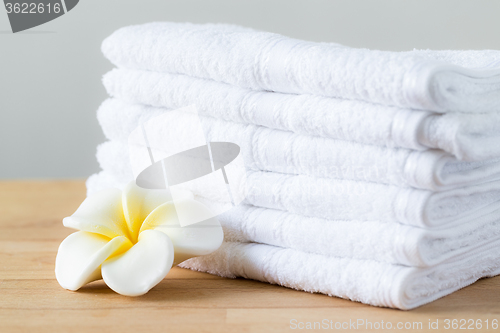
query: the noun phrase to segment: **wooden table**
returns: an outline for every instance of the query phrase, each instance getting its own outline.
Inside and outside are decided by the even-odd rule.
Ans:
[[[361,332],[366,331],[366,321],[371,322],[374,332],[377,325],[386,327],[389,321],[394,328],[398,323],[415,327],[399,330],[406,332],[428,332],[429,320],[434,323],[438,319],[439,331],[448,332],[455,330],[445,328],[445,319],[466,319],[481,320],[484,329],[488,320],[491,332],[500,332],[500,328],[491,330],[492,319],[500,320],[500,277],[480,280],[475,284],[432,303],[411,311],[404,311],[374,307],[320,294],[312,294],[254,281],[241,279],[226,279],[202,273],[176,268],[172,269],[165,280],[144,296],[132,298],[113,293],[102,281],[93,282],[75,293],[62,289],[54,277],[54,263],[58,245],[72,231],[63,227],[61,218],[71,215],[85,197],[84,181],[0,181],[0,332],[22,331],[31,332],[73,331],[118,332],[132,331],[139,332],[247,332],[309,331],[298,326],[318,322],[334,328],[320,331],[336,331],[335,324],[364,321],[357,329],[346,329]],[[415,323],[422,322],[421,330]]]

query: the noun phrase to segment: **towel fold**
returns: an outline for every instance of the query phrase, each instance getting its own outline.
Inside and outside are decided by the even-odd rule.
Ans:
[[[430,302],[471,284],[482,277],[494,276],[500,273],[500,256],[497,250],[500,245],[497,241],[436,266],[425,268],[414,268],[377,262],[369,260],[329,257],[266,245],[251,243],[223,243],[219,250],[207,256],[193,258],[180,264],[183,267],[231,278],[242,277],[277,284],[295,289],[335,296],[373,305],[403,309],[411,309]]]
[[[428,51],[390,52],[342,47],[336,44],[307,42],[285,37],[277,34],[224,25],[155,22],[147,24],[125,27],[116,31],[103,42],[102,49],[105,56],[118,67],[180,74],[223,82],[255,90],[266,90],[286,93],[309,94],[360,100],[381,104],[443,112],[498,112],[500,104],[500,51]]]
[[[500,156],[500,105],[497,113],[479,114],[461,114],[457,113],[437,114],[429,112],[378,105],[364,102],[321,97],[309,95],[292,95],[249,90],[214,81],[198,79],[182,75],[122,69],[115,69],[104,76],[103,82],[110,95],[131,104],[140,104],[175,109],[193,104],[199,109],[200,114],[239,123],[251,124],[303,134],[390,147],[399,147],[420,150],[431,148],[439,148],[455,156],[460,160],[479,161]]]
[[[374,220],[404,224],[424,228],[441,228],[455,226],[482,218],[498,217],[500,206],[500,182],[492,182],[474,186],[440,192],[435,192],[366,182],[317,178],[299,175],[290,175],[248,170],[245,186],[235,185],[235,188],[241,187],[247,203],[254,206],[281,210],[296,214],[333,220],[354,220],[367,221]],[[135,178],[148,162],[147,157],[132,153],[129,157],[125,148],[118,153],[111,155],[98,153],[98,161],[103,169],[122,186]],[[194,184],[178,185],[215,202],[226,202],[227,198],[216,191],[212,191],[203,179]]]
[[[457,227],[440,230],[427,230],[399,224],[384,223],[379,221],[333,220],[306,217],[278,210],[261,208],[247,205],[239,205],[218,217],[223,227],[226,241],[247,243],[254,242],[329,256],[376,260],[377,261],[416,267],[430,267],[483,246],[499,238],[500,232],[500,211],[485,218],[480,218]],[[213,202],[198,198],[201,202],[208,202],[213,206]]]
[[[500,158],[477,162],[463,162],[439,150],[416,151],[405,149],[395,149],[297,134],[288,131],[274,130],[265,127],[218,120],[211,117],[201,117],[208,140],[233,142],[240,146],[246,166],[251,169],[291,174],[302,174],[316,177],[366,181],[432,190],[443,190],[500,179]],[[104,102],[98,110],[98,120],[107,138],[116,141],[127,142],[129,135],[140,124],[161,115],[167,115],[175,125],[166,130],[162,124],[157,124],[153,119],[150,129],[152,138],[158,135],[157,142],[188,141],[194,140],[190,134],[193,115],[179,112],[168,113],[167,109],[128,104],[115,99],[111,99]],[[113,154],[112,150],[123,150],[123,147],[104,147],[102,154]]]

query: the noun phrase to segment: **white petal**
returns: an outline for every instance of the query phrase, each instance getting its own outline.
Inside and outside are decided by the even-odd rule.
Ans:
[[[172,266],[174,257],[174,250],[173,245],[169,237],[162,233],[154,230],[147,230],[139,234],[139,241],[130,249],[126,252],[120,255],[105,261],[102,265],[102,276],[107,285],[112,289],[118,293],[129,296],[138,296],[146,293],[163,279],[167,274]]]
[[[143,222],[150,213],[157,207],[167,202],[172,201],[172,197],[169,190],[159,190],[145,189],[137,186],[135,182],[131,182],[124,188],[122,197],[124,214],[133,242],[137,241],[140,228]],[[182,191],[178,195],[176,192],[176,197],[179,196],[186,198],[192,198],[193,194],[188,191]]]
[[[56,259],[55,270],[56,278],[62,287],[69,290],[76,290],[90,282],[101,278],[101,274],[100,265],[108,258],[113,255],[121,253],[125,251],[132,246],[129,240],[125,237],[121,236],[111,239],[102,235],[79,231],[70,235],[60,244]]]
[[[151,229],[161,231],[169,236],[174,245],[175,253],[174,265],[190,258],[197,256],[210,254],[218,249],[222,243],[223,239],[223,230],[218,220],[214,217],[201,222],[183,227],[180,224],[176,212],[176,208],[180,207],[186,211],[190,210],[199,214],[210,216],[212,215],[208,207],[200,202],[190,199],[176,201],[175,206],[172,202],[163,204],[154,210],[146,219],[141,227],[141,231]]]
[[[100,234],[112,238],[119,236],[128,236],[128,229],[123,212],[121,191],[117,189],[106,189],[93,194],[85,199],[75,213],[71,216],[64,219],[63,222],[64,226],[79,230]]]

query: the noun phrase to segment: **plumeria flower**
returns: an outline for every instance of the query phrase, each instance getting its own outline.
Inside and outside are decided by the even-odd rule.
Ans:
[[[175,203],[167,190],[149,190],[140,188],[133,181],[122,191],[115,189],[104,190],[87,197],[74,214],[63,221],[64,226],[79,230],[65,238],[59,247],[56,259],[55,271],[57,280],[63,288],[74,291],[88,283],[102,278],[111,289],[123,295],[134,296],[145,294],[165,277],[172,266],[192,257],[211,253],[219,248],[223,239],[223,232],[220,224],[216,218],[209,218],[201,222],[182,227],[179,222],[177,210],[197,216],[212,216],[210,210],[203,204],[195,200],[190,192],[178,192]]]

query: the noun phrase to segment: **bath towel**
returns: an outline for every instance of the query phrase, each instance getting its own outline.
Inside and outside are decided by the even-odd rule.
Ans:
[[[288,131],[274,130],[262,126],[248,125],[219,120],[211,117],[201,117],[206,133],[206,137],[211,141],[226,141],[239,144],[247,168],[291,174],[303,174],[317,177],[368,181],[407,187],[412,187],[431,190],[443,190],[500,179],[500,158],[476,162],[463,162],[440,150],[417,151],[406,149],[396,149],[297,134]],[[176,140],[186,142],[193,140],[189,130],[193,115],[179,112],[169,113],[167,109],[128,104],[115,99],[111,99],[104,102],[98,110],[98,120],[107,138],[113,141],[127,142],[130,134],[141,122],[151,121],[150,134],[156,136],[159,143]],[[157,115],[168,116],[174,126],[159,124],[154,120]],[[116,144],[114,147],[101,146],[102,154],[113,154],[112,150],[126,149]]]
[[[367,259],[390,263],[416,267],[429,267],[484,246],[500,237],[500,212],[456,227],[439,230],[431,230],[377,221],[335,220],[312,218],[273,209],[260,208],[247,205],[239,205],[221,214],[218,218],[223,228],[226,241],[246,243],[259,243],[334,257],[346,257],[360,259]],[[208,202],[201,198],[197,199],[203,202]]]
[[[103,41],[102,50],[105,56],[118,67],[180,74],[217,81],[255,90],[266,90],[286,93],[309,94],[367,101],[373,103],[443,112],[497,112],[500,105],[500,51],[425,51],[393,52],[341,47],[336,44],[308,42],[286,37],[276,34],[217,24],[204,24],[155,22],[121,28]]]
[[[500,106],[496,107],[499,112],[480,114],[466,114],[454,113],[438,114],[426,111],[386,106],[351,100],[346,100],[308,95],[297,95],[255,91],[209,80],[198,79],[183,75],[124,69],[115,69],[104,76],[103,82],[110,95],[130,104],[141,104],[174,109],[194,104],[201,115],[210,116],[218,119],[247,124],[251,124],[303,134],[389,147],[398,147],[420,150],[435,148],[446,151],[461,160],[472,161],[480,161],[500,156]]]
[[[500,245],[498,241],[435,266],[424,268],[418,268],[389,264],[370,260],[330,257],[256,243],[224,243],[219,250],[210,255],[190,259],[179,266],[230,278],[241,277],[277,284],[295,289],[335,296],[373,305],[408,310],[430,302],[471,284],[483,277],[490,277],[500,274],[500,255],[496,250]]]

